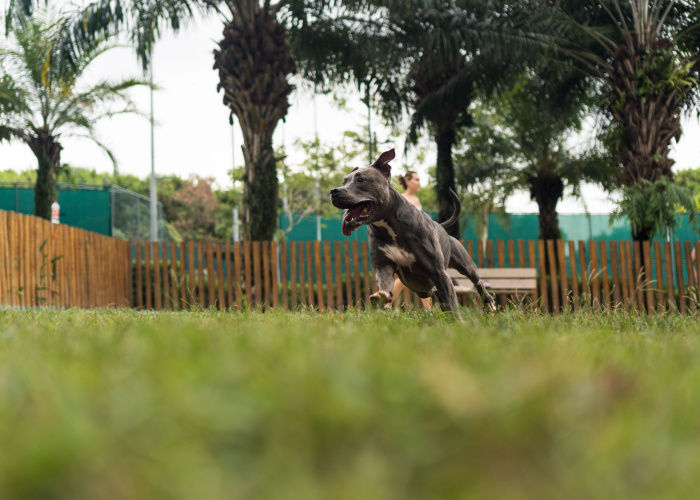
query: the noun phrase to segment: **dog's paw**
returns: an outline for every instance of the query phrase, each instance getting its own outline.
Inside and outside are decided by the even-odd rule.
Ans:
[[[387,292],[383,291],[379,291],[369,296],[371,303],[375,306],[379,306],[384,305],[385,307],[390,306],[392,301],[391,294]]]
[[[492,313],[494,313],[498,310],[497,309],[494,298],[492,297],[488,297],[487,299],[487,303],[488,311]]]

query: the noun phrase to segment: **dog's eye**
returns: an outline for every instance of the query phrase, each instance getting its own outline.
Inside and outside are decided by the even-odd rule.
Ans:
[[[359,177],[355,180],[358,182],[364,182],[364,179],[360,177]]]

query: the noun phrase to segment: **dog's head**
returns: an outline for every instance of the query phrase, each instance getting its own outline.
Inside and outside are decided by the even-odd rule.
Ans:
[[[390,189],[391,167],[389,163],[395,156],[395,151],[392,149],[381,154],[375,163],[368,167],[356,168],[345,177],[342,186],[331,190],[331,201],[336,208],[346,209],[342,223],[342,234],[349,237],[351,232],[361,226],[373,222],[377,217],[377,208],[386,205],[390,195]]]

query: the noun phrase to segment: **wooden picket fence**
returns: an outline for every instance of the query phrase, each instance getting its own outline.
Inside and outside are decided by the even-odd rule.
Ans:
[[[288,309],[304,305],[324,310],[365,307],[370,294],[377,290],[370,264],[367,242],[306,242],[181,243],[134,243],[133,280],[135,287],[133,307],[160,310],[214,307],[240,309],[244,307],[280,307]],[[538,272],[538,292],[533,306],[552,314],[588,307],[593,310],[626,308],[649,313],[664,311],[696,312],[697,308],[697,268],[689,257],[694,247],[700,256],[700,242],[664,242],[598,241],[488,240],[485,246],[471,241],[466,241],[466,247],[480,268],[536,268]],[[416,306],[420,304],[416,296],[407,291],[395,302]],[[502,306],[515,297],[499,297]]]
[[[87,308],[108,306],[127,307],[131,305],[132,287],[130,280],[130,243],[65,225],[51,223],[41,218],[0,210],[0,305],[21,307],[42,306]]]
[[[0,305],[21,307],[42,306],[91,308],[107,306],[178,310],[209,307],[241,309],[245,307],[279,307],[290,309],[303,305],[321,310],[365,307],[376,287],[366,242],[322,242],[162,243],[128,242],[67,226],[53,224],[32,216],[0,211]],[[612,310],[625,308],[648,314],[665,311],[695,313],[698,308],[698,267],[690,257],[693,250],[700,256],[700,242],[563,241],[521,240],[488,240],[485,245],[467,240],[466,247],[480,268],[536,268],[538,273],[538,289],[532,306],[553,314],[584,308]],[[421,306],[416,296],[407,291],[395,302],[404,306]],[[498,297],[501,306],[515,297]]]

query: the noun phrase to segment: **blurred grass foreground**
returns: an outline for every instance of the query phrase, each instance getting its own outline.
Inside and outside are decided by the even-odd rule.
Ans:
[[[127,311],[0,310],[0,499],[430,499],[693,498],[700,483],[700,327],[695,317],[573,314],[548,317],[509,312],[488,316],[471,315],[460,325],[423,312],[398,314],[378,312],[325,315],[314,313],[142,313]]]

